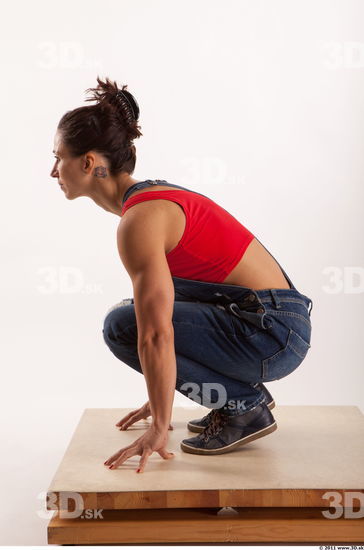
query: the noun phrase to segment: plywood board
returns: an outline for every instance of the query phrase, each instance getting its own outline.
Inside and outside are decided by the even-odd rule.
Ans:
[[[50,521],[48,528],[48,544],[118,544],[218,542],[230,543],[245,542],[275,543],[290,542],[307,542],[319,544],[324,542],[331,545],[354,543],[361,544],[364,538],[364,520],[360,520],[340,518],[330,521],[323,517],[320,508],[240,508],[237,515],[219,517],[213,509],[202,509],[140,510],[120,510],[104,511],[103,518],[96,520],[87,520],[80,518],[68,520],[55,517]]]
[[[275,432],[226,454],[209,456],[189,454],[180,449],[180,440],[197,435],[187,430],[187,420],[198,418],[209,412],[206,408],[174,408],[172,420],[174,430],[169,432],[169,444],[167,449],[176,455],[173,459],[164,460],[156,453],[150,456],[145,470],[141,475],[135,472],[140,460],[139,456],[130,458],[116,470],[110,470],[102,463],[119,449],[128,445],[145,431],[151,420],[141,421],[125,431],[119,431],[115,424],[132,409],[86,409],[83,414],[49,488],[48,493],[77,492],[83,496],[86,508],[122,509],[129,508],[170,508],[216,506],[323,506],[330,502],[321,500],[326,490],[349,491],[364,491],[364,416],[356,406],[277,406],[272,412],[279,427]]]

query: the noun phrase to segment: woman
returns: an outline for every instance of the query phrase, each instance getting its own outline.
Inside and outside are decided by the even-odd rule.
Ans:
[[[182,451],[205,455],[225,453],[274,431],[277,426],[271,411],[275,402],[262,382],[281,379],[291,373],[302,363],[310,346],[312,300],[298,291],[275,259],[252,233],[222,207],[201,193],[163,180],[137,180],[132,177],[136,161],[134,140],[142,135],[138,126],[139,108],[135,99],[124,85],[120,91],[115,81],[97,79],[98,87],[89,89],[96,104],[68,111],[59,122],[54,142],[56,159],[51,175],[56,178],[67,199],[88,195],[98,206],[121,217],[117,232],[117,245],[121,260],[132,281],[134,296],[112,307],[104,318],[103,337],[113,355],[145,376],[149,399],[141,408],[131,412],[115,425],[124,430],[139,419],[153,416],[148,430],[132,444],[118,451],[103,463],[113,469],[132,456],[141,455],[138,472],[144,471],[149,456],[155,451],[165,460],[174,457],[166,448],[175,388],[189,398],[211,409],[208,415],[188,423],[188,429],[199,434],[181,441]]]

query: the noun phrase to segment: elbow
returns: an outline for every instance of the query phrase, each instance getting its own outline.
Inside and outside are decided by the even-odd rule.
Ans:
[[[169,343],[174,342],[174,329],[172,324],[170,327],[162,328],[158,330],[148,331],[150,332],[142,333],[138,339],[138,346],[141,348],[145,346],[163,346]]]

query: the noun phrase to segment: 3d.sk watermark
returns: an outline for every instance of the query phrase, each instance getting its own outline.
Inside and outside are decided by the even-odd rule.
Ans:
[[[337,519],[343,517],[346,519],[360,519],[364,517],[364,492],[358,491],[344,491],[344,493],[337,491],[327,491],[322,495],[322,499],[330,499],[330,508],[321,512],[323,516],[328,519]]]
[[[53,516],[55,511],[61,519],[67,519],[78,518],[87,520],[90,519],[103,519],[103,509],[92,509],[84,508],[84,501],[82,495],[76,492],[61,492],[58,496],[56,493],[43,491],[36,497],[44,503],[44,507],[36,512],[40,518],[49,520]]]
[[[202,383],[200,387],[198,383],[190,381],[192,382],[185,382],[180,386],[179,390],[186,391],[186,396],[197,403],[208,408],[212,408],[216,409],[224,407],[230,410],[236,410],[234,409],[244,410],[247,408],[245,404],[247,400],[241,399],[233,399],[227,400],[227,393],[225,387],[219,383]],[[212,393],[213,389],[217,394],[217,401],[212,401]],[[191,390],[188,393],[187,390]]]

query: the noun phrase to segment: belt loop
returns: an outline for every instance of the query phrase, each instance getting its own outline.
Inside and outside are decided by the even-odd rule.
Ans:
[[[274,304],[277,309],[281,308],[280,301],[278,296],[275,290],[276,289],[270,289],[270,293],[272,298],[272,300]]]
[[[309,315],[310,317],[311,315],[311,314],[313,306],[313,302],[310,298],[310,303],[309,305],[311,306],[309,310],[308,309]]]

